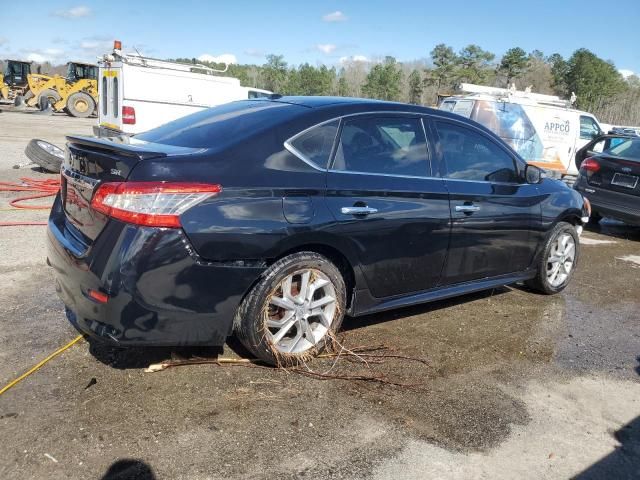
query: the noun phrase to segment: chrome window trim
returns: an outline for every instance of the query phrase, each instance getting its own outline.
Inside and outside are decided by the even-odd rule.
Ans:
[[[435,120],[441,119],[447,121],[451,121],[486,135],[482,130],[464,121],[440,115],[430,112],[400,111],[391,111],[383,110],[381,111],[372,111],[352,113],[335,117],[313,125],[307,128],[286,140],[283,145],[292,154],[313,168],[318,171],[337,174],[367,175],[385,177],[446,181],[467,182],[502,185],[517,186],[525,185],[528,183],[499,182],[495,182],[484,180],[476,180],[456,179],[437,176],[433,176],[433,161],[428,143],[427,127],[425,121],[427,118]],[[417,176],[351,171],[336,170],[332,168],[323,168],[312,161],[294,147],[290,142],[314,128],[336,121],[340,122],[334,140],[334,151],[336,146],[336,140],[339,133],[341,133],[342,122],[351,117],[367,115],[381,115],[379,114],[392,115],[409,115],[420,119],[426,142],[427,151],[429,155],[428,159],[431,171],[431,176]],[[516,161],[520,162],[519,158],[515,157],[506,149],[491,139],[490,140]],[[328,163],[333,161],[334,152],[332,151]]]

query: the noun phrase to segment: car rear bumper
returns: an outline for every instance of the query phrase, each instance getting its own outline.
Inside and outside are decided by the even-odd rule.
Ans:
[[[617,219],[629,224],[640,225],[640,197],[637,196],[599,188],[588,183],[582,174],[576,183],[574,188],[584,195],[591,203],[593,211],[598,212],[600,215]]]
[[[61,209],[61,202],[57,197],[48,224],[48,262],[55,270],[56,290],[66,306],[68,319],[80,331],[105,342],[122,346],[133,345],[223,345],[232,331],[234,314],[242,298],[265,267],[236,264],[215,264],[204,261],[193,251],[185,234],[179,229],[140,227],[111,220],[97,238],[93,245],[84,251],[78,248],[78,242]],[[106,303],[99,303],[88,296],[89,289],[109,295]]]

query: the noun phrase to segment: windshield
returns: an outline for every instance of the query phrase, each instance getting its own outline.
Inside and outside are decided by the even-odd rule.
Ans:
[[[640,161],[640,139],[628,139],[620,143],[615,146],[609,149],[604,151],[603,153]]]

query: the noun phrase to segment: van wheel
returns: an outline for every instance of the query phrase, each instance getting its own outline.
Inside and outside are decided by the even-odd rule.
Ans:
[[[74,117],[86,118],[93,114],[95,107],[95,103],[92,97],[88,94],[84,92],[76,92],[69,96],[67,100],[66,108],[69,114]]]
[[[64,159],[64,151],[58,147],[48,142],[38,139],[32,139],[25,149],[25,154],[31,161],[47,171],[54,173],[59,173]]]
[[[259,359],[271,365],[284,366],[296,365],[316,355],[326,347],[339,329],[343,319],[346,297],[344,280],[338,268],[326,258],[314,252],[300,252],[282,258],[269,267],[260,280],[247,295],[238,309],[234,323],[237,337],[248,350]]]
[[[552,294],[559,293],[568,285],[577,264],[579,253],[579,237],[574,226],[565,222],[559,222],[551,231],[537,260],[537,270],[536,277],[524,283],[532,289],[544,294]]]

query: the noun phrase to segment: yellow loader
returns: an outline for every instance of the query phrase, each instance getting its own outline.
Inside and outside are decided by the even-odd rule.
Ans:
[[[28,78],[31,74],[31,62],[27,62],[18,60],[6,60],[4,63],[5,68],[0,73],[0,97],[4,100],[11,100],[16,101],[17,97],[23,97],[29,90]]]
[[[54,111],[65,111],[70,115],[76,117],[87,117],[94,113],[97,103],[98,96],[97,79],[97,65],[69,61],[66,78],[58,75],[52,76],[37,74],[29,74],[28,79],[29,91],[24,95],[27,106],[39,106],[43,109],[50,105]]]

